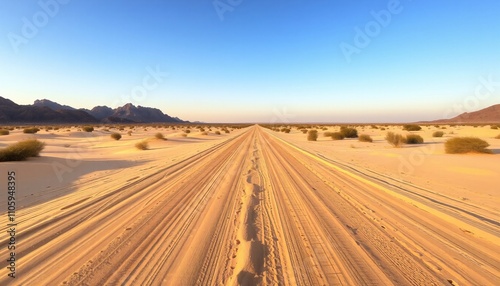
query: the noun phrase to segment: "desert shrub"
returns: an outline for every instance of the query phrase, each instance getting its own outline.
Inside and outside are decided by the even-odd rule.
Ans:
[[[217,135],[221,135],[220,131],[215,131],[216,136]]]
[[[342,140],[346,137],[340,132],[334,132],[329,136],[333,139],[331,140]]]
[[[493,138],[497,139],[500,139],[500,134],[495,137]]]
[[[157,139],[164,140],[165,138],[163,134],[159,132],[155,134],[155,138]]]
[[[225,133],[229,133],[231,132],[227,129],[223,129],[223,130]]]
[[[120,140],[122,136],[121,135],[121,134],[115,132],[111,134],[110,137],[115,140]]]
[[[410,134],[406,136],[405,144],[420,144],[424,143],[424,139],[419,135],[415,134]]]
[[[23,131],[23,133],[30,134],[36,134],[39,130],[40,132],[40,129],[35,127],[30,127],[32,128],[25,128]]]
[[[340,133],[346,138],[356,138],[358,137],[357,130],[354,128],[345,127],[341,127]]]
[[[371,129],[379,129],[379,127],[375,125],[371,125]]]
[[[182,137],[186,137],[189,136],[185,133],[182,133],[181,135]]]
[[[183,131],[187,134],[188,134],[192,131],[189,129],[187,129]]]
[[[200,134],[203,135],[208,135],[208,132],[206,131],[204,131]]]
[[[85,126],[81,128],[83,129],[82,130],[86,132],[90,132],[94,131],[94,127],[90,126]]]
[[[301,131],[304,135],[305,134],[309,131],[306,129],[301,129]]]
[[[418,131],[422,129],[419,125],[413,124],[408,124],[403,126],[403,130],[412,131]]]
[[[387,129],[385,127],[381,127],[380,130],[385,131]]]
[[[441,129],[448,129],[446,128],[448,127],[445,126],[441,127]]]
[[[363,134],[361,135],[359,135],[358,140],[361,142],[373,142],[373,140],[369,135]]]
[[[130,137],[132,135],[132,131],[128,131],[127,133]]]
[[[9,135],[10,133],[10,131],[6,129],[0,129],[0,135]]]
[[[444,133],[443,131],[436,131],[431,135],[434,137],[443,137]]]
[[[201,132],[204,132],[206,130],[203,128],[199,128],[200,133]]]
[[[288,128],[282,128],[281,131],[285,133],[290,133],[291,130]]]
[[[149,144],[146,139],[142,141],[135,144],[135,147],[140,150],[148,150],[149,148]]]
[[[491,125],[491,129],[498,129],[498,126],[496,125]]]
[[[317,141],[318,135],[318,131],[316,130],[309,130],[308,133],[307,140],[310,141]]]
[[[0,162],[11,161],[20,161],[25,160],[29,157],[35,157],[39,156],[39,154],[43,149],[46,144],[35,139],[31,139],[29,140],[21,141],[6,147],[0,150]]]
[[[480,153],[491,153],[491,150],[486,149],[489,145],[487,142],[481,139],[473,137],[457,137],[449,139],[445,142],[445,149],[446,153],[453,154],[457,154],[473,152]]]
[[[400,134],[396,134],[392,132],[388,132],[385,139],[386,139],[388,143],[389,143],[395,147],[401,147],[405,142],[405,141],[404,137]]]

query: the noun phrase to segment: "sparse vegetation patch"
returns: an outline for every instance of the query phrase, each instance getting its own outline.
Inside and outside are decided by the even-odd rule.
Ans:
[[[40,129],[35,127],[31,127],[29,128],[25,128],[23,131],[23,133],[30,134],[36,134],[39,130],[40,132]]]
[[[403,126],[403,130],[410,131],[418,131],[422,129],[419,125],[413,124],[408,124]]]

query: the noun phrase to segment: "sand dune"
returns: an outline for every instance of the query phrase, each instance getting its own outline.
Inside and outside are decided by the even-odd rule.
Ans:
[[[473,190],[463,190],[471,200],[457,199],[450,191],[434,188],[439,182],[429,185],[392,175],[387,166],[378,168],[350,161],[346,156],[326,151],[325,143],[304,141],[302,134],[278,134],[256,125],[221,137],[192,134],[185,139],[176,131],[165,131],[168,141],[151,140],[151,151],[140,151],[130,147],[149,133],[142,131],[118,141],[110,141],[104,132],[95,134],[96,140],[90,141],[84,136],[36,134],[51,142],[42,157],[27,162],[2,164],[2,169],[16,168],[19,172],[20,192],[17,219],[19,223],[18,271],[16,280],[7,277],[6,259],[0,260],[0,285],[370,285],[498,285],[500,281],[500,239],[498,193],[493,193],[493,202],[482,204],[488,197],[471,198]],[[81,148],[76,166],[59,181],[50,169],[55,161],[65,165],[70,146]],[[347,147],[353,155],[380,152],[389,159],[392,151],[368,149],[363,151]],[[6,245],[8,236],[2,231],[0,244]],[[8,257],[7,248],[1,247],[0,257]],[[439,181],[438,174],[428,180]]]

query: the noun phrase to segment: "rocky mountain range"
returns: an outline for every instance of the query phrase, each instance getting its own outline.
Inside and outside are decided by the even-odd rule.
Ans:
[[[80,110],[70,106],[60,104],[46,99],[37,100],[31,105],[19,105],[8,99],[0,97],[0,123],[98,123],[156,123],[165,122],[178,123],[185,122],[176,117],[172,117],[155,108],[139,106],[135,106],[129,102],[123,106],[113,109],[106,106],[96,106],[90,110],[81,108]]]

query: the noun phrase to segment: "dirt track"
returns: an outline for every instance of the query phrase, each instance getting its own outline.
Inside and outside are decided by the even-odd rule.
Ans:
[[[59,200],[34,206],[20,213],[19,220],[24,229],[17,235],[22,244],[18,253],[20,258],[18,278],[13,282],[7,275],[5,258],[1,260],[0,284],[47,285],[258,285],[500,285],[500,239],[499,216],[489,210],[468,206],[466,202],[454,201],[387,177],[348,168],[339,163],[305,151],[274,137],[272,133],[260,127],[251,127],[243,134],[168,167],[156,167],[145,176],[78,201]],[[1,248],[0,257],[7,257],[7,248]],[[1,245],[6,245],[6,236],[2,234]],[[95,180],[114,180],[108,177]]]

